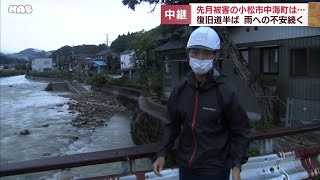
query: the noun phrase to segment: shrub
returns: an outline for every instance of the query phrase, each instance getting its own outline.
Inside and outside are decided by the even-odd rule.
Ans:
[[[26,73],[26,71],[24,70],[11,70],[3,69],[5,70],[0,70],[0,77],[7,77],[11,76],[22,75]]]
[[[56,78],[71,77],[72,75],[72,73],[65,71],[50,71],[42,72],[30,71],[26,74],[31,76],[46,77],[56,77]]]
[[[161,97],[162,93],[162,78],[161,73],[153,73],[150,79],[151,84],[150,82],[150,88],[152,92],[156,93],[158,97]]]
[[[255,156],[259,156],[260,154],[260,153],[259,149],[255,148],[251,148],[250,146],[249,151],[250,152],[248,152],[250,157]]]
[[[101,87],[103,86],[108,82],[106,76],[105,76],[102,74],[98,74],[94,75],[93,77],[91,77],[90,81],[92,86],[97,87]]]

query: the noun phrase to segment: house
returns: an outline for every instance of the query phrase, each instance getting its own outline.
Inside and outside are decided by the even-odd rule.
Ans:
[[[99,51],[96,55],[95,53],[94,60],[107,60],[107,58],[109,50],[103,50]]]
[[[110,72],[116,70],[116,67],[112,67],[113,65],[115,66],[120,64],[120,57],[119,53],[115,52],[109,48],[105,50],[102,50],[95,55],[94,58],[95,61],[103,61],[107,63],[106,70],[106,71],[112,73]],[[120,68],[119,66],[118,68]]]
[[[42,72],[46,70],[52,70],[53,66],[53,62],[52,58],[36,58],[32,60],[32,69],[33,71],[37,71]]]
[[[121,70],[123,77],[124,77],[130,80],[135,79],[136,79],[136,67],[135,69],[134,65],[131,60],[135,52],[134,50],[126,50],[120,54],[120,60]]]
[[[93,66],[95,74],[96,73],[102,73],[107,72],[107,63],[105,61],[97,60],[95,61],[93,61]]]
[[[259,74],[264,81],[274,84],[277,88],[278,93],[277,97],[281,106],[281,115],[285,116],[287,105],[287,99],[290,98],[298,99],[303,110],[297,108],[297,111],[309,110],[314,119],[316,118],[320,119],[320,110],[316,110],[315,106],[320,108],[320,28],[298,27],[273,27],[232,27],[229,29],[230,35],[240,52],[253,70]],[[191,69],[188,64],[188,59],[185,48],[187,43],[187,39],[183,40],[171,41],[155,49],[155,53],[160,54],[163,61],[163,91],[167,98],[172,89],[177,82],[182,79],[184,74]],[[252,112],[261,113],[261,108],[257,102],[257,98],[254,92],[247,84],[236,72],[230,59],[225,54],[219,62],[219,67],[234,83],[237,88],[239,96],[239,100],[247,112]]]
[[[320,107],[320,37],[320,28],[298,27],[273,27],[235,27],[230,30],[231,37],[249,64],[255,72],[259,73],[262,79],[267,82],[272,83],[277,87],[279,102],[281,105],[281,115],[285,116],[288,98],[299,100],[300,105],[306,107],[308,103],[314,104],[316,101],[319,102],[318,107]],[[257,98],[252,90],[246,85],[245,81],[235,74],[230,60],[224,56],[223,71],[227,73],[237,86],[240,95],[239,98],[240,101],[248,111],[256,112],[260,112],[261,107],[257,103]],[[316,116],[320,119],[320,111],[318,111]],[[301,109],[296,109],[296,111],[301,111]]]
[[[156,55],[161,57],[163,65],[162,64],[163,82],[163,92],[167,100],[173,88],[190,70],[190,68],[188,62],[188,58],[186,50],[187,39],[183,39],[185,40],[176,40],[170,41],[167,43],[155,49],[154,51]]]
[[[92,70],[92,66],[93,60],[94,55],[90,54],[75,54],[71,57],[61,57],[64,59],[63,62],[63,69],[72,72],[76,72],[74,73],[80,74],[83,72],[83,68],[85,68],[85,69],[88,68],[90,69],[90,66]],[[88,66],[86,67],[86,68],[85,67],[82,66]]]
[[[75,71],[80,75],[92,75],[93,73],[93,58],[89,57],[84,57],[86,58],[80,58],[75,60],[76,62],[76,67]]]
[[[96,55],[95,53],[94,60],[106,60],[104,61],[108,60],[109,57],[114,58],[114,59],[117,58],[119,59],[120,58],[119,53],[115,52],[110,49],[105,49],[107,50],[103,50],[99,51]]]

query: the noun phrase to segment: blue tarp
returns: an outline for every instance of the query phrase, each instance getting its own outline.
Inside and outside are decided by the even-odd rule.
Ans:
[[[104,61],[93,61],[95,67],[96,66],[107,66],[107,63]]]

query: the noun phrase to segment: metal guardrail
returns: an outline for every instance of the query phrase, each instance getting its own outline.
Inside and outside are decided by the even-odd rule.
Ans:
[[[289,180],[308,179],[312,179],[320,176],[320,143],[319,145],[314,146],[295,149],[285,152],[274,153],[261,156],[249,157],[248,162],[243,165],[242,164],[241,177],[242,180],[264,179],[275,180]],[[162,176],[158,177],[151,169],[148,171],[142,171],[134,172],[131,174],[122,174],[102,176],[97,177],[83,178],[80,180],[115,180],[119,179],[132,180],[161,180],[179,180],[179,169],[177,168],[169,169],[171,168],[167,168],[161,171]]]
[[[31,173],[54,170],[67,168],[71,168],[85,166],[102,164],[122,161],[126,161],[130,163],[130,171],[132,174],[132,160],[149,157],[155,156],[159,145],[158,143],[152,143],[154,144],[149,144],[126,148],[86,153],[63,156],[40,159],[24,161],[25,162],[16,162],[10,163],[0,164],[0,177]],[[285,136],[293,135],[315,131],[320,131],[320,123],[316,123],[297,128],[281,128],[266,130],[262,132],[255,132],[250,135],[251,140],[257,140],[268,139]]]
[[[155,155],[158,144],[154,143],[155,144],[150,144],[137,146],[133,147],[125,148],[110,150],[93,152],[55,157],[18,162],[2,164],[0,166],[0,177],[5,176],[17,175],[22,174],[39,172],[53,170],[93,165],[108,163],[123,161],[128,161],[148,157]]]

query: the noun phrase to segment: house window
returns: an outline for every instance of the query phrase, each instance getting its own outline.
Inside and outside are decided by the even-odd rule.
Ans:
[[[44,61],[44,64],[49,64],[49,62],[48,61]]]
[[[165,64],[165,73],[171,73],[171,64],[167,62]]]
[[[278,47],[268,47],[266,48],[261,48],[260,51],[261,73],[262,72],[266,74],[278,74],[279,70],[279,51]]]
[[[244,60],[248,63],[249,63],[249,50],[247,49],[239,49],[239,52],[242,56]]]
[[[320,53],[319,49],[313,48],[304,48],[300,49],[292,49],[291,52],[291,75],[296,76],[309,76],[320,75]]]

